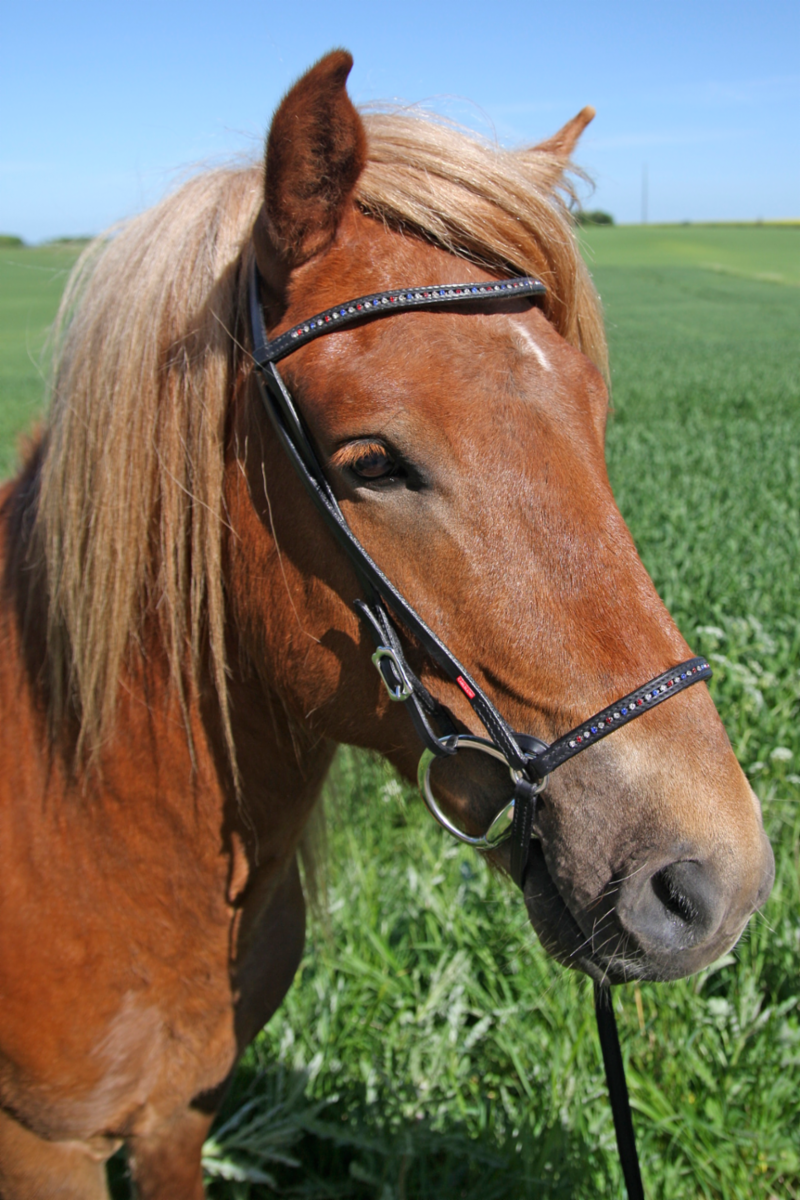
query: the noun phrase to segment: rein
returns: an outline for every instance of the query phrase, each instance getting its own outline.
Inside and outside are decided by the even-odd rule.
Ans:
[[[417,772],[420,789],[431,814],[455,837],[485,852],[510,839],[510,872],[516,884],[523,890],[538,799],[550,772],[604,737],[692,685],[711,676],[711,668],[704,658],[692,658],[651,680],[549,744],[512,729],[484,691],[378,567],[350,529],[324,473],[310,435],[275,364],[301,346],[335,330],[409,310],[526,298],[534,302],[547,295],[544,283],[530,277],[456,285],[405,288],[363,296],[315,315],[270,341],[267,336],[259,296],[259,274],[253,258],[248,281],[249,311],[254,363],[261,399],[277,436],[320,515],[354,567],[365,597],[353,603],[376,646],[372,659],[392,701],[404,703],[424,747]],[[514,784],[513,796],[497,814],[483,837],[469,837],[440,810],[429,780],[434,761],[454,755],[461,749],[478,750],[507,764]],[[609,986],[595,984],[595,1009],[622,1168],[630,1200],[644,1200],[624,1071]],[[433,697],[408,664],[396,624],[402,625],[466,697],[489,737],[458,733],[451,712]]]

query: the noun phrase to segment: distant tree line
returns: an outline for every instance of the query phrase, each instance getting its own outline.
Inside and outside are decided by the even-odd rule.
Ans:
[[[62,245],[69,246],[86,244],[92,240],[90,234],[85,236],[68,236],[53,238],[38,244],[43,245]],[[27,245],[23,238],[16,235],[0,234],[0,248],[19,248]]]
[[[581,226],[592,225],[614,225],[614,219],[612,215],[602,210],[588,210],[578,209],[574,215],[576,223]]]

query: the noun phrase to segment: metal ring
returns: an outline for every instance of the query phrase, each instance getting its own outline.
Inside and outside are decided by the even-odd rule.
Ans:
[[[483,837],[471,837],[458,828],[440,809],[433,794],[430,783],[430,769],[437,756],[433,751],[426,749],[421,756],[418,768],[418,785],[427,807],[435,819],[455,838],[482,851],[494,849],[511,835],[514,807],[514,799],[510,800],[497,814]],[[448,741],[454,745],[454,752],[461,748],[478,750],[506,764],[515,785],[523,773],[511,767],[502,751],[492,742],[487,739],[471,735],[456,735]],[[536,793],[542,790],[546,781],[545,777],[535,784]]]
[[[413,694],[413,687],[397,654],[390,647],[380,646],[372,656],[371,660],[376,667],[385,686],[390,699],[402,702],[410,699]],[[390,660],[400,682],[394,690],[382,670],[380,664],[383,659]]]

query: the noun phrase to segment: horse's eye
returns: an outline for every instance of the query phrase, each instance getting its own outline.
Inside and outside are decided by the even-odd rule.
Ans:
[[[370,480],[384,477],[389,475],[393,472],[395,464],[385,448],[376,444],[366,448],[355,457],[350,464],[353,472],[361,478]]]
[[[341,470],[346,470],[356,477],[365,481],[373,481],[390,478],[403,473],[394,457],[382,442],[365,438],[340,447],[332,456],[332,465]]]

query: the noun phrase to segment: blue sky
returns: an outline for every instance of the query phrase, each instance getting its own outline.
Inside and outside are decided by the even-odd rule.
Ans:
[[[349,90],[357,103],[375,100],[422,101],[508,144],[530,143],[546,136],[588,102],[599,111],[576,156],[597,182],[587,206],[607,208],[620,222],[640,221],[643,167],[648,174],[648,216],[651,221],[800,217],[800,1],[784,0],[755,4],[703,2],[639,3],[515,0],[487,3],[411,0],[305,3],[140,0],[135,5],[36,3],[6,5],[0,35],[0,229],[31,240],[96,232],[150,204],[198,165],[259,153],[266,127],[280,97],[305,68],[328,49],[344,44],[356,57]]]

